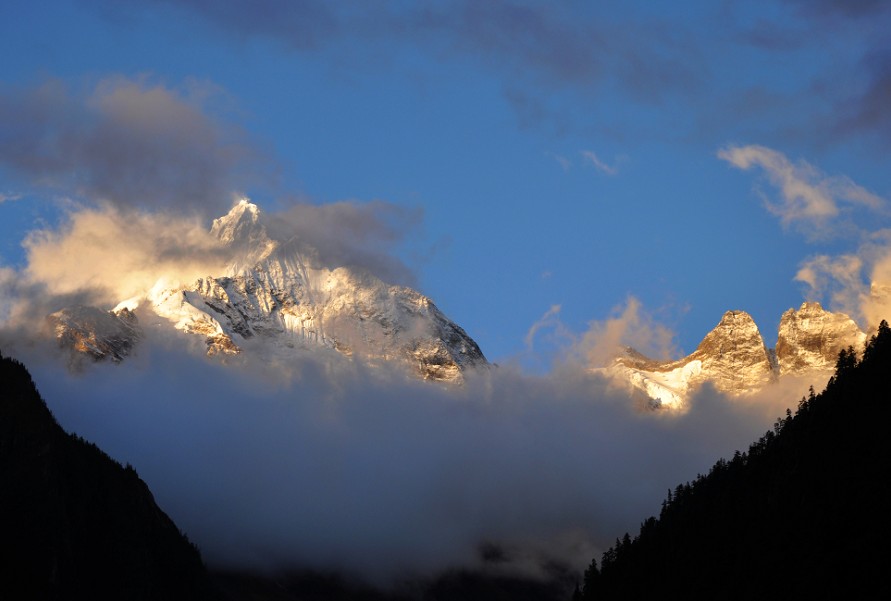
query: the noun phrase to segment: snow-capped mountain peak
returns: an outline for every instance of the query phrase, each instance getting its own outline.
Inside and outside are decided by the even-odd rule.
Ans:
[[[144,296],[148,307],[178,330],[202,338],[209,356],[249,352],[288,360],[305,351],[325,349],[373,363],[394,363],[410,366],[425,379],[460,381],[468,368],[488,365],[477,344],[458,326],[449,320],[430,299],[408,287],[389,285],[367,271],[344,266],[328,267],[307,259],[304,247],[292,238],[280,241],[270,237],[265,216],[256,205],[243,198],[224,216],[214,220],[210,231],[231,255],[231,263],[223,273],[208,274],[187,285],[173,284],[162,279]],[[143,303],[128,298],[126,306]]]
[[[270,238],[259,207],[244,197],[234,205],[226,215],[214,220],[211,227],[210,233],[232,252],[232,262],[228,270],[233,274],[244,268],[250,268],[254,263],[267,257],[274,251],[278,244]]]
[[[222,243],[234,243],[238,241],[250,241],[254,239],[266,238],[266,230],[260,222],[260,211],[257,205],[242,197],[226,215],[214,220],[211,227],[211,234],[218,238]]]

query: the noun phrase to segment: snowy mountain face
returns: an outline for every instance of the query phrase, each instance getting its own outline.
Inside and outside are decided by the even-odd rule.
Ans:
[[[163,279],[141,300],[178,330],[202,337],[209,355],[233,355],[248,350],[287,359],[299,349],[327,348],[347,356],[356,356],[373,363],[398,362],[409,365],[424,379],[459,382],[468,368],[488,365],[477,344],[437,308],[430,299],[409,288],[387,284],[368,272],[348,267],[330,269],[315,262],[294,239],[271,239],[259,208],[243,199],[225,216],[214,221],[210,231],[235,257],[224,273],[207,275],[188,285],[168,285]],[[133,305],[132,299],[121,305]]]
[[[844,314],[825,311],[818,303],[804,303],[798,311],[790,309],[784,313],[780,324],[776,351],[767,348],[753,319],[744,311],[728,311],[714,329],[708,333],[693,353],[682,359],[673,361],[654,361],[629,348],[609,366],[595,370],[649,399],[651,405],[674,409],[683,409],[689,394],[702,383],[709,382],[718,390],[731,396],[744,396],[756,393],[772,382],[786,375],[824,374],[833,370],[839,350],[852,346],[858,350],[863,348],[866,337],[853,320]]]

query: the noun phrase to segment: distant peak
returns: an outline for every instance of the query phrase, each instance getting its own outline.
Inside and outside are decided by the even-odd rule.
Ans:
[[[255,222],[259,217],[261,211],[258,206],[245,197],[240,197],[234,204],[227,214],[213,222],[224,221],[232,221],[239,220],[246,217]]]
[[[214,220],[210,232],[225,243],[240,242],[244,243],[263,244],[268,241],[265,228],[260,221],[261,212],[258,206],[242,196],[234,205],[226,215]]]

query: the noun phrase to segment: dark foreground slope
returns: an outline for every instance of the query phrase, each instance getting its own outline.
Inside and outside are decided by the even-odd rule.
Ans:
[[[595,561],[585,574],[584,599],[692,598],[731,599],[807,598],[812,599],[891,598],[891,527],[891,451],[888,434],[891,423],[891,331],[883,321],[876,336],[870,340],[859,362],[852,349],[840,353],[836,373],[823,393],[802,399],[794,416],[790,412],[745,453],[738,452],[730,461],[720,460],[707,475],[671,490],[658,519],[649,517],[634,540],[627,535],[603,555],[599,571]]]
[[[149,489],[132,468],[119,465],[94,445],[63,431],[40,397],[26,369],[16,361],[0,356],[0,599],[201,599],[207,597],[206,574],[198,552],[154,501]]]

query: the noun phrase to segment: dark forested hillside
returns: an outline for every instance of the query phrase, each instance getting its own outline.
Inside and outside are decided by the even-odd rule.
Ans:
[[[117,599],[138,600],[161,599],[199,599],[207,597],[207,578],[199,553],[154,502],[150,491],[132,468],[119,465],[94,445],[62,431],[38,393],[27,370],[19,362],[0,356],[0,599]]]
[[[794,415],[790,412],[745,452],[737,452],[731,460],[719,460],[710,472],[669,492],[658,518],[648,518],[633,539],[627,534],[586,571],[583,590],[575,595],[590,599],[685,598],[738,599],[797,598],[818,599],[891,598],[889,522],[891,515],[891,454],[888,431],[891,420],[891,331],[883,321],[876,335],[868,343],[860,360],[850,347],[839,355],[836,372],[823,393],[802,399]]]

